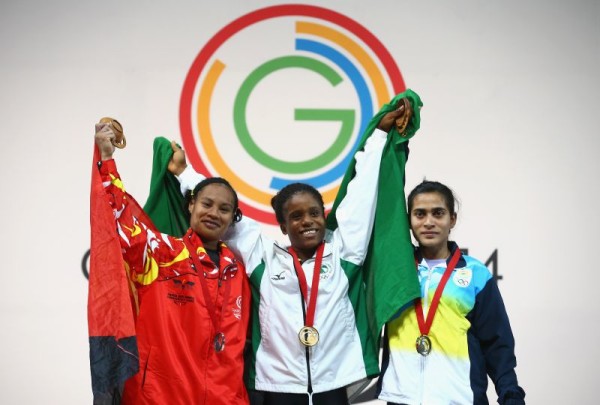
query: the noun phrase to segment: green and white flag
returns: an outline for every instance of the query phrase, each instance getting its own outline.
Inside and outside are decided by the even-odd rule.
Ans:
[[[414,91],[408,90],[396,96],[377,113],[369,123],[356,150],[362,150],[367,140],[373,133],[382,117],[387,113],[396,110],[399,99],[408,98],[414,112],[403,137],[399,134],[395,126],[389,132],[382,156],[379,179],[377,204],[374,224],[368,251],[363,267],[363,278],[366,285],[367,309],[371,331],[377,335],[372,337],[378,342],[381,329],[398,311],[401,307],[420,296],[420,288],[416,272],[404,191],[405,175],[405,166],[408,156],[408,141],[420,127],[420,108],[422,104],[420,97]],[[352,160],[346,172],[332,209],[327,218],[327,227],[332,230],[337,228],[336,209],[346,194],[348,184],[355,174],[355,160]]]
[[[170,141],[163,137],[158,137],[154,139],[153,148],[153,163],[149,196],[143,208],[146,213],[152,220],[159,231],[177,237],[182,237],[189,227],[189,217],[186,216],[187,209],[184,205],[184,199],[180,191],[180,184],[176,177],[167,170],[168,164],[173,154],[173,152]]]

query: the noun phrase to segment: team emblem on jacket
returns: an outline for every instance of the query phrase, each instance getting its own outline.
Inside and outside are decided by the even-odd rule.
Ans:
[[[232,309],[233,314],[236,319],[241,320],[242,299],[242,296],[241,295],[236,298],[236,307]]]
[[[332,274],[333,267],[329,264],[324,264],[321,266],[320,275],[320,280],[327,280]]]
[[[188,303],[193,303],[195,299],[193,295],[186,295],[186,293],[194,288],[195,283],[191,281],[184,279],[172,279],[172,283],[170,289],[167,293],[167,298],[177,305],[182,306]]]
[[[469,286],[471,282],[472,276],[472,270],[467,268],[462,268],[464,269],[458,269],[455,273],[453,279],[454,284],[460,287],[464,288]]]

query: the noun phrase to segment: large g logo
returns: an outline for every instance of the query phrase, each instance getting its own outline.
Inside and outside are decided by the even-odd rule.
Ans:
[[[252,138],[246,124],[246,108],[248,99],[252,91],[262,79],[278,70],[289,68],[302,68],[310,70],[326,79],[334,87],[343,80],[337,72],[326,64],[315,59],[299,56],[286,56],[269,61],[259,67],[249,75],[240,88],[234,104],[234,120],[237,136],[249,155],[273,171],[289,174],[301,174],[314,171],[329,164],[342,153],[343,149],[351,139],[354,126],[355,115],[353,110],[295,109],[295,120],[341,121],[341,127],[338,135],[332,145],[320,154],[308,160],[294,161],[286,161],[273,157],[261,149]]]
[[[196,170],[208,176],[224,176],[238,192],[242,209],[246,215],[266,224],[277,224],[270,206],[270,199],[275,192],[290,182],[305,182],[319,188],[328,207],[333,202],[342,177],[354,153],[360,137],[374,113],[395,94],[405,90],[403,79],[391,56],[375,36],[354,20],[328,9],[304,5],[280,5],[257,10],[236,19],[213,36],[196,57],[187,75],[181,97],[180,122],[183,143],[190,162]]]

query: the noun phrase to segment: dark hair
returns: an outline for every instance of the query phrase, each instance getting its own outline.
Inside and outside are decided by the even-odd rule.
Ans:
[[[309,184],[303,183],[290,183],[280,190],[277,193],[271,200],[271,206],[275,212],[276,218],[279,224],[283,224],[285,221],[283,214],[283,207],[290,198],[296,194],[303,193],[311,194],[320,205],[324,215],[324,204],[322,196],[318,190]]]
[[[195,186],[193,190],[187,190],[184,200],[185,207],[184,211],[189,220],[190,215],[188,209],[189,204],[192,202],[201,191],[205,187],[212,184],[220,184],[225,186],[230,189],[233,195],[234,199],[234,208],[233,223],[239,222],[242,218],[242,212],[239,207],[239,203],[237,194],[235,190],[228,181],[223,178],[219,177],[209,177],[201,181]]]
[[[455,208],[456,197],[451,189],[445,185],[437,181],[433,181],[423,180],[423,182],[417,185],[410,193],[407,198],[407,208],[409,215],[410,215],[415,197],[419,194],[426,193],[430,193],[434,192],[438,193],[442,196],[451,215],[453,215],[456,213]]]

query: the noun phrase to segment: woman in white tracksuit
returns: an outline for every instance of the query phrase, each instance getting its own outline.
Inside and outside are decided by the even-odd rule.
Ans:
[[[338,227],[335,231],[326,230],[323,199],[319,192],[310,185],[299,183],[290,184],[278,192],[271,202],[282,232],[290,238],[291,246],[281,245],[262,234],[259,223],[244,217],[226,238],[229,247],[243,259],[252,288],[252,310],[251,349],[246,362],[246,384],[248,389],[264,392],[264,405],[325,404],[329,405],[348,404],[345,386],[362,379],[379,374],[377,346],[368,327],[362,271],[374,221],[380,163],[388,131],[402,112],[400,108],[384,116],[362,151],[356,153],[356,175],[348,185],[347,194],[336,211]],[[188,168],[178,176],[183,188],[188,184],[196,184],[199,175]],[[318,292],[311,296],[314,287]]]

